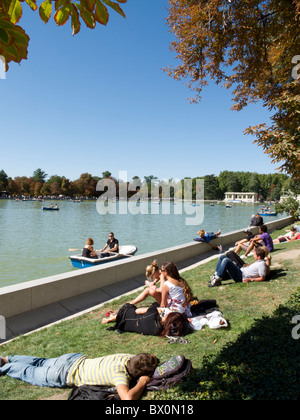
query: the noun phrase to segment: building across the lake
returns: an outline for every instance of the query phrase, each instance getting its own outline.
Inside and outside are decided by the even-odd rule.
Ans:
[[[239,202],[250,203],[254,203],[258,201],[258,194],[254,192],[226,192],[224,201],[227,202]]]

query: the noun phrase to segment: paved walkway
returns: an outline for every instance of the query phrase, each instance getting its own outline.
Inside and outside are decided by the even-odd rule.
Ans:
[[[0,340],[0,345],[7,342],[12,339],[25,334],[29,334],[39,329],[45,328],[57,323],[80,316],[85,313],[95,310],[107,303],[123,296],[134,293],[141,290],[145,285],[145,274],[138,277],[108,286],[71,298],[52,304],[6,319],[6,340]],[[214,251],[211,251],[180,263],[177,266],[181,273],[194,268],[211,260],[218,258],[220,254]],[[230,247],[224,247],[223,252],[227,251]]]

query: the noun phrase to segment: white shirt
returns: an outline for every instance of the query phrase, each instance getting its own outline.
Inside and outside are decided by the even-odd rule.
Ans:
[[[263,260],[258,260],[254,262],[254,263],[247,267],[242,267],[241,270],[243,274],[243,279],[248,278],[266,277],[267,273],[267,266],[265,261]]]

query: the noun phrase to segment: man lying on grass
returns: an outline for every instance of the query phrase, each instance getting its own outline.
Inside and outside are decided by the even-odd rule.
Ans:
[[[220,256],[216,269],[215,274],[211,278],[209,285],[209,287],[214,287],[222,285],[222,280],[226,280],[232,278],[236,282],[241,282],[246,283],[256,281],[265,281],[267,274],[267,265],[265,261],[265,250],[261,247],[254,249],[254,254],[255,262],[251,265],[240,268],[229,258],[225,255]]]
[[[15,378],[36,386],[54,387],[61,388],[86,385],[93,385],[113,387],[115,386],[121,400],[135,400],[139,399],[159,363],[157,357],[151,354],[142,353],[135,356],[128,354],[118,354],[106,356],[95,359],[88,359],[80,353],[75,354],[71,353],[53,359],[37,358],[30,356],[16,356],[0,357],[0,376],[5,375]],[[137,384],[130,390],[130,381],[133,379],[137,380]]]

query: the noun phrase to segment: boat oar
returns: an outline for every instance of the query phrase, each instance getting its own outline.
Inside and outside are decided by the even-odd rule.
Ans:
[[[123,254],[122,254],[110,251],[104,251],[107,253],[114,255],[118,255],[124,257],[132,257],[135,255]]]

